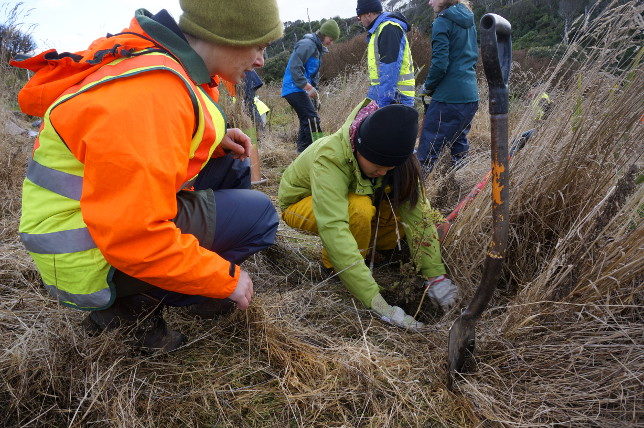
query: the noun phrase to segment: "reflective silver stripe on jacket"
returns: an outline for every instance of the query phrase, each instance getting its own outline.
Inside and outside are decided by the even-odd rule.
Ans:
[[[111,291],[109,287],[96,292],[88,294],[72,294],[59,289],[52,285],[44,284],[45,287],[52,296],[62,302],[70,303],[81,308],[102,308],[109,304],[111,297]]]
[[[30,252],[41,254],[62,254],[78,252],[96,248],[94,241],[86,228],[68,230],[42,234],[35,234],[21,233],[20,237],[26,249]]]
[[[50,191],[73,200],[80,201],[82,191],[83,177],[78,176],[49,168],[40,164],[32,159],[29,163],[26,177],[35,184]]]
[[[401,91],[415,91],[415,87],[410,85],[397,85],[397,88]]]
[[[40,254],[62,254],[78,252],[97,248],[86,227],[68,230],[41,234],[20,233],[20,238],[28,251]],[[60,171],[44,166],[32,159],[29,163],[26,177],[35,184],[49,191],[76,201],[80,201],[82,191],[83,177],[78,176]]]
[[[416,78],[415,77],[414,73],[408,73],[399,76],[399,82],[409,80]]]

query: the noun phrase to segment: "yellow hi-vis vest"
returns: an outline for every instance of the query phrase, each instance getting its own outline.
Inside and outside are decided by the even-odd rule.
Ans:
[[[545,106],[548,106],[551,102],[549,95],[545,92],[540,92],[536,98],[532,101],[531,105],[534,115],[535,120],[542,120],[545,115]]]
[[[411,52],[408,41],[404,35],[404,30],[401,25],[395,22],[385,21],[376,30],[369,41],[368,49],[368,68],[370,83],[373,86],[380,84],[379,68],[378,67],[380,55],[379,56],[378,39],[381,31],[388,25],[394,25],[399,27],[403,32],[403,39],[404,47],[397,85],[397,91],[406,96],[415,97],[415,77]]]
[[[260,116],[266,114],[270,111],[270,108],[261,100],[256,96],[254,99],[254,104]]]
[[[83,186],[84,164],[77,160],[58,135],[50,120],[51,113],[56,107],[78,95],[107,82],[145,72],[163,70],[173,73],[182,79],[190,95],[197,118],[197,128],[191,141],[190,157],[185,179],[187,185],[193,180],[208,161],[225,134],[225,117],[217,105],[204,90],[192,82],[186,72],[178,62],[164,53],[152,52],[129,58],[118,59],[102,67],[68,90],[49,107],[43,118],[43,127],[36,140],[35,147],[23,184],[22,203],[22,214],[19,230],[22,241],[35,263],[47,290],[63,304],[82,310],[102,310],[112,305],[116,295],[112,279],[114,268],[109,265],[95,244],[82,217],[80,202]]]

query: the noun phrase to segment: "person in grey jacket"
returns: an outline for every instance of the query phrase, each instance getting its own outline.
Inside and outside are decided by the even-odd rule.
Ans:
[[[432,26],[432,56],[427,78],[424,85],[424,93],[432,98],[425,114],[417,155],[422,167],[427,171],[431,170],[444,146],[450,146],[452,165],[458,167],[462,165],[469,148],[467,137],[474,116],[478,108],[479,99],[475,67],[478,58],[477,37],[473,14],[464,0],[429,0],[429,4],[437,15]]]
[[[282,88],[282,95],[296,112],[299,120],[299,130],[297,142],[297,149],[300,153],[321,135],[320,121],[314,101],[318,96],[317,87],[319,79],[319,72],[322,60],[322,55],[328,51],[327,47],[340,37],[339,26],[335,20],[331,19],[324,22],[316,33],[306,35],[296,43],[286,68],[283,79]]]

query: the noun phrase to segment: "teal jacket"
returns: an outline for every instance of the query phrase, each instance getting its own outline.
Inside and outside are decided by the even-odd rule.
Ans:
[[[479,101],[475,67],[478,57],[477,37],[473,13],[460,2],[439,13],[433,23],[432,30],[432,55],[431,62],[424,88],[426,93],[432,96],[432,100],[447,103],[465,103]]]
[[[371,307],[371,300],[380,291],[378,286],[360,253],[356,242],[349,228],[348,193],[373,196],[375,190],[382,185],[382,178],[372,180],[363,176],[353,153],[349,139],[349,128],[360,109],[372,101],[367,98],[353,110],[345,124],[335,133],[317,140],[296,158],[287,168],[283,174],[278,191],[278,201],[282,210],[312,194],[313,210],[322,242],[327,251],[330,262],[349,291],[367,307]],[[403,206],[398,214],[406,235],[414,260],[422,275],[429,277],[445,274],[445,270],[441,261],[435,226],[430,222],[422,220],[429,209],[429,203],[422,199],[413,209]]]

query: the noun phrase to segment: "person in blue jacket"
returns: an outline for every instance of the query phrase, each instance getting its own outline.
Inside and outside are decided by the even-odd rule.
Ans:
[[[285,70],[282,86],[282,95],[296,112],[299,120],[299,130],[297,142],[297,149],[300,153],[321,135],[322,131],[316,106],[318,95],[317,87],[319,80],[319,72],[323,55],[328,51],[327,47],[340,37],[339,26],[335,20],[331,19],[324,22],[318,31],[312,34],[307,34],[296,43]]]
[[[383,107],[395,103],[413,106],[415,93],[415,78],[411,50],[405,33],[411,30],[411,26],[403,15],[397,12],[383,12],[381,0],[358,0],[356,11],[358,20],[367,30],[368,34],[367,61],[370,85],[367,97],[376,102],[379,107]]]
[[[429,4],[437,15],[432,25],[432,57],[427,77],[424,86],[424,93],[432,98],[425,114],[417,155],[425,171],[431,171],[441,151],[447,144],[451,149],[451,159],[453,167],[461,167],[469,148],[467,137],[474,116],[478,108],[479,99],[475,68],[478,57],[477,36],[473,14],[465,0],[429,0]]]

